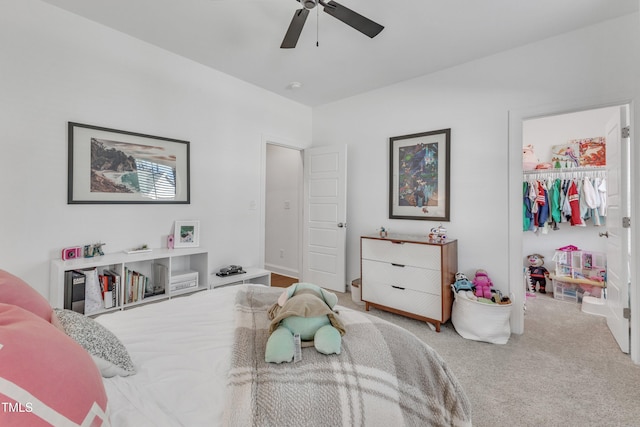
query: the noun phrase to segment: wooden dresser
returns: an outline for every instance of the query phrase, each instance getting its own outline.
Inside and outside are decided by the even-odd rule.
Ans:
[[[436,331],[440,332],[440,324],[450,319],[453,297],[450,286],[455,280],[457,269],[457,240],[450,240],[443,243],[431,242],[427,236],[389,234],[385,239],[377,235],[361,236],[361,299],[365,302],[367,311],[372,307],[432,323],[436,326]]]

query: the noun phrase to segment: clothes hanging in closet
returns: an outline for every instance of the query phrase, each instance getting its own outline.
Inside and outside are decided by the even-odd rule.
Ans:
[[[589,223],[595,226],[603,226],[606,215],[606,178],[597,174],[577,176],[574,172],[569,174],[551,173],[548,177],[540,176],[544,173],[539,173],[523,181],[523,231],[529,231],[547,233],[549,229],[557,230],[560,223],[567,222],[574,226],[585,226]]]

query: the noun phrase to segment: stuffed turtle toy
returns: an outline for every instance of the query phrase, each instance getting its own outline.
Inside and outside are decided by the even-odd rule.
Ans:
[[[268,315],[271,320],[265,354],[265,361],[275,363],[290,362],[294,359],[295,351],[295,335],[299,335],[302,347],[314,346],[317,351],[324,354],[340,354],[341,348],[341,338],[346,331],[337,313],[333,310],[338,300],[336,295],[313,284],[307,283],[295,283],[284,290],[277,302],[269,310]]]

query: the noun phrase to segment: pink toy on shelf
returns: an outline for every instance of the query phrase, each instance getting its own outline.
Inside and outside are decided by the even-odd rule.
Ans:
[[[573,245],[569,245],[556,249],[559,251],[577,251],[581,250],[577,247]]]

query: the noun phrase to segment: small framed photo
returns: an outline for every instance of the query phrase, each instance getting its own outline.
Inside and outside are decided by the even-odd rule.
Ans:
[[[187,221],[175,221],[174,232],[174,248],[180,248],[199,247],[199,235],[200,223],[196,220],[191,220]]]
[[[445,221],[450,221],[450,140],[451,128],[390,138],[389,219],[403,219]]]

